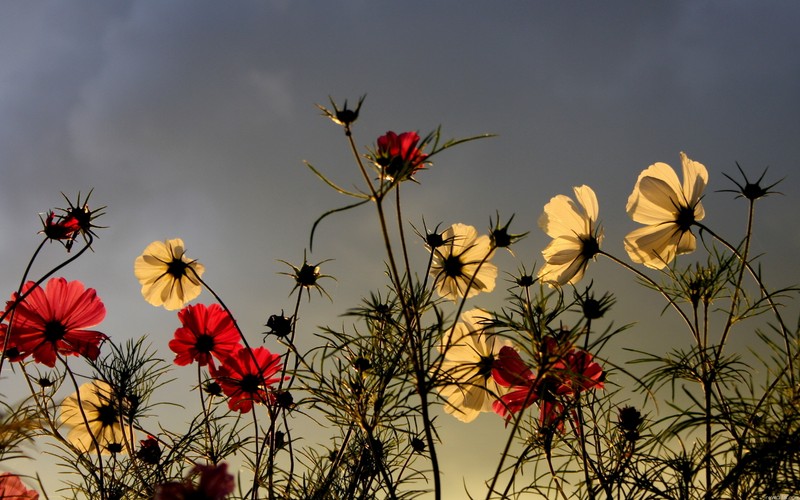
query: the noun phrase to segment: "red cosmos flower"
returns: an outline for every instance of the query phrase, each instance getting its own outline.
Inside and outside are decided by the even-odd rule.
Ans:
[[[189,500],[193,499],[216,500],[225,500],[235,487],[234,477],[227,472],[227,463],[222,463],[218,465],[196,465],[184,481],[167,483],[161,485],[157,487],[154,500]],[[200,476],[199,484],[194,484],[192,476]]]
[[[13,320],[9,327],[10,335],[8,346],[18,349],[18,359],[22,359],[32,354],[35,361],[50,367],[55,366],[57,353],[64,355],[84,356],[92,360],[96,359],[100,351],[100,344],[109,337],[100,332],[87,329],[98,324],[104,319],[106,311],[102,301],[98,298],[94,289],[86,289],[80,281],[67,282],[64,278],[53,278],[48,281],[45,288],[37,287],[17,305]],[[31,280],[22,287],[23,294],[36,285]],[[7,306],[11,308],[20,295],[15,292]]]
[[[509,421],[512,415],[530,406],[537,398],[537,377],[512,347],[504,346],[500,351],[493,365],[492,375],[496,383],[501,386],[511,389],[499,399],[492,404],[493,410],[499,415]]]
[[[202,366],[214,363],[212,355],[221,361],[230,356],[239,346],[239,334],[230,315],[218,304],[213,304],[207,307],[203,304],[185,306],[177,315],[183,326],[176,329],[174,339],[169,342],[169,348],[176,353],[175,364],[185,366],[196,360]]]
[[[391,180],[403,181],[409,179],[417,171],[421,169],[428,155],[421,152],[417,147],[420,137],[416,132],[404,132],[398,136],[395,132],[389,131],[384,135],[378,138],[375,161],[383,170],[384,175]]]
[[[81,229],[80,221],[75,217],[68,214],[64,215],[60,215],[56,218],[54,211],[50,210],[45,220],[42,221],[44,227],[41,232],[50,240],[62,242],[69,252],[75,239]]]
[[[228,405],[231,410],[247,413],[252,409],[254,403],[264,403],[271,399],[267,391],[268,387],[281,379],[273,375],[281,371],[280,355],[271,353],[268,349],[261,347],[255,349],[240,347],[231,356],[222,361],[221,365],[217,370],[212,364],[210,368],[211,374],[220,385],[224,394],[229,397]]]
[[[543,427],[554,427],[562,433],[564,429],[565,400],[589,389],[603,387],[604,372],[599,364],[593,361],[592,355],[585,351],[567,346],[560,346],[554,339],[546,338],[542,345],[544,350],[543,357],[548,364],[545,372],[536,376],[522,360],[517,352],[511,347],[504,347],[496,360],[492,374],[497,384],[511,389],[493,404],[493,410],[508,422],[512,415],[537,402],[540,410],[539,420]],[[559,352],[561,357],[554,357]]]
[[[34,490],[28,489],[22,482],[18,476],[10,473],[0,474],[0,499],[31,500],[38,500],[39,494]]]

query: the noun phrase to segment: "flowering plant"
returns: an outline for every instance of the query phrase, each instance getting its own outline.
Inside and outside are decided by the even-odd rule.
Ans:
[[[132,265],[147,303],[177,312],[170,364],[141,339],[123,342],[98,330],[107,311],[94,288],[53,275],[92,248],[104,208],[91,208],[86,197],[42,217],[44,238],[0,316],[1,375],[22,381],[30,395],[21,402],[3,401],[0,417],[0,459],[11,471],[0,474],[0,498],[37,498],[47,490],[37,473],[23,471],[27,442],[45,440],[66,470],[59,495],[107,500],[147,498],[393,498],[462,496],[444,486],[440,450],[447,446],[439,431],[445,425],[468,426],[485,412],[506,437],[496,450],[481,450],[482,459],[491,463],[483,491],[468,490],[470,498],[548,497],[611,498],[749,498],[800,491],[799,330],[790,328],[780,308],[797,290],[768,288],[750,251],[756,203],[774,188],[744,179],[733,191],[747,203],[748,213],[743,239],[735,245],[705,224],[704,192],[710,177],[705,166],[681,153],[683,180],[665,163],[654,163],[640,174],[626,205],[629,218],[644,225],[623,238],[628,261],[605,250],[597,193],[586,184],[573,188],[574,199],[560,194],[545,204],[538,225],[552,240],[542,251],[542,265],[507,274],[507,290],[500,307],[481,307],[478,302],[501,287],[497,249],[510,249],[528,233],[510,233],[511,221],[491,220],[486,234],[467,224],[409,226],[402,209],[400,190],[419,182],[441,152],[487,135],[442,142],[440,129],[420,139],[418,132],[386,132],[362,153],[353,134],[364,99],[354,108],[319,108],[344,130],[363,188],[345,191],[319,169],[308,166],[326,184],[355,201],[321,215],[310,234],[330,215],[366,206],[374,208],[387,278],[346,314],[352,325],[316,329],[299,321],[303,299],[329,298],[321,262],[287,263],[294,303],[291,313],[270,314],[262,340],[242,331],[229,308],[204,277],[205,266],[188,255],[182,238],[151,242]],[[669,353],[640,351],[632,362],[621,362],[606,353],[639,326],[615,327],[608,318],[617,301],[611,291],[599,295],[585,274],[600,259],[641,283],[689,333],[682,346]],[[193,366],[197,404],[174,413],[153,402]],[[45,242],[59,241],[68,253],[63,262],[35,279],[30,276]],[[725,351],[734,330],[752,335],[761,356],[750,359]],[[319,344],[302,350],[295,337],[316,334]],[[756,363],[766,378],[758,384],[750,375]],[[313,428],[323,428],[324,436],[315,442]]]

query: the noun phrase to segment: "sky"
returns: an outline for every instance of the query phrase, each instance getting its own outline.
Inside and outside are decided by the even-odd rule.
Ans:
[[[9,1],[0,4],[0,175],[0,284],[10,295],[39,240],[39,214],[64,204],[61,192],[72,198],[93,189],[92,206],[108,205],[93,251],[59,274],[97,289],[109,312],[102,329],[116,340],[146,336],[162,350],[178,324],[174,313],[145,304],[132,271],[134,260],[151,241],[179,237],[206,267],[206,279],[226,301],[251,339],[258,339],[268,316],[293,307],[284,260],[301,264],[312,224],[321,213],[348,203],[312,175],[305,160],[345,187],[361,182],[340,128],[321,116],[315,105],[367,97],[353,134],[364,149],[388,130],[426,133],[441,125],[444,138],[497,134],[445,152],[404,191],[407,220],[415,225],[464,222],[486,232],[490,217],[515,215],[512,231],[532,233],[509,255],[497,256],[501,274],[539,263],[548,238],[536,226],[543,206],[551,197],[587,183],[598,195],[607,251],[624,258],[622,237],[637,226],[625,215],[625,203],[640,171],[656,161],[678,166],[680,151],[709,168],[709,185],[705,200],[707,224],[736,242],[743,236],[745,204],[718,190],[734,187],[722,173],[737,177],[736,161],[753,180],[768,166],[766,181],[782,180],[781,193],[758,204],[754,252],[765,254],[764,272],[770,286],[788,286],[798,282],[800,153],[800,4],[788,1],[561,2],[387,1],[164,1]],[[334,301],[314,297],[301,310],[301,332],[312,344],[318,325],[344,325],[341,313],[384,283],[375,212],[364,208],[330,217],[319,228],[309,262],[331,259],[322,270],[338,278],[326,286]],[[609,261],[600,261],[586,274],[599,288],[619,290],[620,324],[662,310],[655,297],[639,292],[629,276]],[[456,421],[446,424],[442,436],[451,457],[483,455],[502,434],[498,419],[484,414],[477,423],[485,438]],[[661,350],[670,341],[652,333],[670,322],[662,317],[632,329],[626,344]],[[477,461],[454,461],[446,476],[458,499],[462,477],[484,470]],[[64,257],[60,247],[51,244],[33,274]],[[484,308],[501,303],[503,285],[497,295],[470,302]],[[1,393],[10,389],[8,379],[0,381]],[[732,339],[745,350],[747,339]]]

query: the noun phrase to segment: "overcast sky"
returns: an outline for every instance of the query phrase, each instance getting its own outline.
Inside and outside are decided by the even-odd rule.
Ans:
[[[183,237],[190,257],[203,261],[208,282],[224,297],[251,338],[256,340],[268,315],[293,307],[281,259],[300,264],[312,222],[323,212],[347,202],[317,180],[303,164],[306,159],[344,187],[360,182],[340,129],[321,117],[314,105],[368,95],[354,133],[358,143],[366,147],[387,130],[428,132],[441,124],[445,138],[494,132],[498,137],[467,144],[437,157],[435,165],[404,191],[410,222],[465,222],[486,231],[490,216],[516,214],[512,230],[533,232],[517,249],[517,258],[530,269],[549,240],[535,225],[543,205],[553,196],[585,183],[598,194],[608,251],[624,258],[621,237],[637,226],[625,216],[625,203],[640,171],[658,160],[678,167],[680,150],[708,167],[707,223],[736,242],[742,235],[745,205],[715,191],[733,186],[721,173],[735,174],[737,160],[753,179],[769,166],[767,180],[785,179],[779,189],[786,195],[769,198],[758,207],[756,251],[767,252],[766,274],[776,286],[797,283],[800,236],[797,224],[800,190],[800,3],[788,1],[597,2],[351,1],[332,2],[272,1],[233,2],[140,0],[135,2],[57,1],[7,1],[0,4],[0,247],[4,260],[0,283],[10,295],[39,239],[38,213],[65,204],[60,197],[94,189],[93,204],[109,205],[94,250],[61,274],[96,288],[110,313],[102,329],[117,340],[149,334],[163,347],[178,324],[174,313],[146,305],[132,272],[134,258],[153,240]],[[335,302],[314,299],[301,318],[302,334],[311,339],[317,324],[340,325],[339,314],[383,283],[374,213],[366,207],[325,220],[309,260],[335,259],[322,270],[338,278],[328,286]],[[634,280],[603,260],[586,275],[605,290]],[[632,309],[655,298],[633,293],[619,303]],[[467,429],[457,422],[443,437],[459,443]],[[519,262],[502,255],[501,271],[515,272]],[[49,263],[64,255],[57,245],[47,248]],[[499,420],[482,415],[479,425],[499,427]],[[469,442],[456,449],[476,457]],[[647,328],[632,334],[645,345]],[[460,472],[451,470],[449,479],[460,485]]]

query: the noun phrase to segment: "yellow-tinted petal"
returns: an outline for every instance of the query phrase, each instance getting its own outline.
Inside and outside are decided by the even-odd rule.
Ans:
[[[676,224],[663,224],[643,227],[633,231],[624,238],[624,246],[632,261],[660,270],[675,258],[681,232]]]

